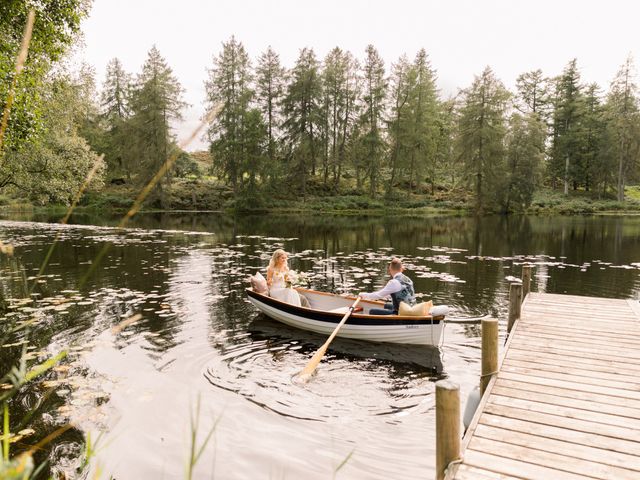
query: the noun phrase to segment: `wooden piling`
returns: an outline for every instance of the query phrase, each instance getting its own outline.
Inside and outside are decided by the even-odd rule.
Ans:
[[[532,276],[532,265],[523,265],[522,270],[522,300],[523,302],[530,291],[530,284]]]
[[[460,431],[460,401],[459,386],[447,380],[436,381],[436,479],[441,480],[445,478],[447,468],[451,462],[460,459],[461,438]]]
[[[522,299],[522,284],[518,283],[511,283],[509,293],[509,307],[508,318],[507,333],[510,333],[513,326],[516,320],[520,318],[521,307]]]
[[[482,325],[482,339],[481,362],[480,394],[483,395],[493,374],[497,373],[498,367],[498,319],[483,319],[481,323]]]

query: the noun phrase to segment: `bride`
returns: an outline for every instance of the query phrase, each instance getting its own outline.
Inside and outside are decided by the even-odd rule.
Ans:
[[[272,256],[267,271],[267,284],[269,287],[269,295],[273,298],[300,307],[301,305],[301,298],[297,291],[286,285],[295,279],[295,272],[291,271],[288,266],[288,255],[283,249],[277,249]]]

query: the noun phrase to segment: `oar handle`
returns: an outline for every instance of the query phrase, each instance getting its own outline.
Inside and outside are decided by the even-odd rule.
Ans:
[[[349,308],[348,312],[343,317],[329,337],[325,343],[319,348],[305,367],[300,374],[300,378],[307,379],[312,375],[326,352],[329,345],[335,337],[342,326],[353,312],[361,299],[359,296]]]

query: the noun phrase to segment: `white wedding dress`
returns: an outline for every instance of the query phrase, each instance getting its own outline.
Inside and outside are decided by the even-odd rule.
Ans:
[[[301,301],[298,292],[293,289],[286,286],[285,276],[286,272],[274,271],[272,278],[272,284],[269,290],[269,294],[271,297],[295,306],[300,307],[301,305]]]

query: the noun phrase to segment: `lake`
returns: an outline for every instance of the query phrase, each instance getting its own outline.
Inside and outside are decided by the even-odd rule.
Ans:
[[[524,262],[535,264],[532,291],[638,299],[640,286],[640,217],[425,217],[242,216],[185,214],[139,215],[127,230],[113,229],[118,219],[76,215],[67,227],[46,216],[13,216],[0,221],[0,240],[15,245],[14,257],[0,256],[0,293],[6,303],[0,328],[6,343],[0,350],[1,374],[16,364],[24,347],[31,361],[43,360],[66,348],[70,354],[42,379],[23,388],[11,403],[12,431],[31,426],[36,431],[12,445],[14,453],[25,449],[70,422],[74,424],[38,453],[38,460],[50,459],[50,472],[74,478],[83,462],[85,437],[98,445],[90,468],[119,479],[184,478],[195,428],[196,450],[213,431],[196,465],[194,478],[416,479],[433,477],[435,458],[434,382],[445,377],[461,385],[462,402],[478,382],[480,370],[480,325],[447,325],[440,348],[377,344],[335,339],[313,380],[303,386],[293,379],[326,338],[279,324],[258,314],[244,293],[249,275],[264,269],[274,248],[288,250],[292,269],[307,273],[312,288],[340,293],[368,292],[385,284],[385,265],[393,254],[402,257],[422,299],[451,306],[450,317],[494,316],[500,319],[502,339],[505,333],[509,283],[519,276]],[[112,328],[137,313],[141,318],[118,331]],[[36,276],[48,254],[50,258],[42,276]],[[28,423],[17,424],[28,413]],[[24,328],[8,332],[17,323]]]

